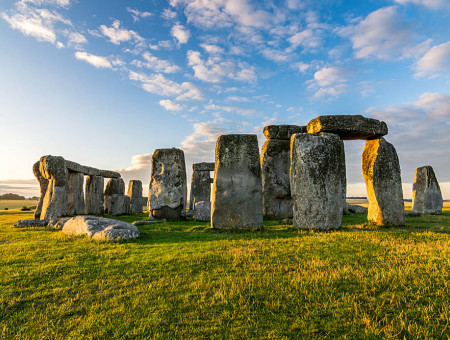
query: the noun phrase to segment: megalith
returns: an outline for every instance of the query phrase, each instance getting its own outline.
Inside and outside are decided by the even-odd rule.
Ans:
[[[396,226],[404,224],[404,206],[400,166],[397,154],[393,145],[389,143],[383,138],[372,139],[366,141],[362,157],[362,168],[363,174],[366,184],[369,203],[368,214],[367,219],[379,225],[392,225]]]
[[[210,201],[211,195],[211,182],[210,172],[215,170],[214,169],[215,164],[211,162],[205,162],[201,163],[193,163],[193,171],[191,179],[190,199],[189,208],[191,210],[195,209],[195,203],[203,201],[207,202]]]
[[[338,135],[330,133],[311,134],[307,133],[299,133],[291,136],[291,159],[290,178],[291,192],[293,200],[293,226],[297,228],[337,229],[341,226],[343,212],[342,177],[342,150],[343,144]]]
[[[87,176],[86,180],[85,191],[85,214],[90,215],[103,215],[104,211],[103,203],[104,201],[103,191],[104,185],[104,178],[101,176],[94,175],[90,176]]]
[[[215,158],[215,169],[212,196],[211,221],[213,228],[220,229],[261,229],[263,225],[262,198],[262,185],[258,143],[256,135],[237,134],[221,135],[217,140]]]
[[[128,189],[128,193],[127,195],[130,199],[130,212],[133,213],[142,213],[143,211],[143,200],[142,193],[143,189],[142,186],[142,182],[139,180],[133,180],[129,181]]]
[[[261,156],[261,168],[263,199],[263,215],[269,218],[283,219],[286,218],[292,218],[293,212],[293,203],[291,195],[289,175],[290,167],[290,138],[294,133],[306,133],[306,126],[286,125],[269,125],[264,128],[264,134],[267,139],[262,147]]]
[[[184,153],[181,149],[173,148],[168,149],[156,149],[152,157],[151,178],[149,187],[148,204],[150,215],[158,219],[178,219],[185,217],[186,211],[187,195],[186,172]]]
[[[42,176],[49,181],[48,185],[42,204],[42,210],[40,215],[40,219],[48,220],[61,218],[59,217],[67,215],[68,203],[68,190],[67,186],[68,182],[68,171],[65,165],[64,157],[47,155],[40,158],[39,170]]]
[[[40,188],[40,198],[34,214],[34,219],[39,220],[41,215],[43,202],[48,186],[49,182],[46,178],[44,178],[40,172],[39,168],[40,166],[40,161],[37,162],[33,164],[33,173],[37,180],[38,180]]]
[[[104,194],[104,213],[117,216],[124,214],[125,198],[125,184],[122,178],[111,178],[108,182]],[[129,211],[129,207],[127,210]]]
[[[83,214],[85,209],[84,206],[84,187],[83,189],[84,181],[84,174],[77,172],[70,172],[69,170],[68,177],[68,215],[74,215]]]
[[[441,214],[443,206],[443,199],[439,184],[435,175],[433,168],[430,166],[424,166],[416,169],[413,185],[413,193],[412,198],[413,202],[412,211],[416,213],[427,214]]]

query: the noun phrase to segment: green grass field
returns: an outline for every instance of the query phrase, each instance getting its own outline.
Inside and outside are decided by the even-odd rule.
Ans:
[[[394,338],[449,339],[450,332],[450,209],[446,208],[442,215],[407,218],[405,226],[400,228],[375,227],[366,224],[364,215],[344,216],[342,230],[332,232],[300,231],[274,221],[265,221],[264,231],[225,232],[212,230],[208,224],[191,221],[164,223],[141,227],[141,239],[118,243],[93,241],[82,237],[66,237],[59,232],[42,228],[14,229],[10,226],[15,220],[32,218],[32,212],[9,211],[0,213],[0,339],[135,339],[155,338],[160,339],[249,339],[321,339],[325,338],[378,339]],[[144,213],[120,218],[129,221],[147,218]]]
[[[30,200],[26,199],[28,200],[0,200],[0,210],[4,210],[5,208],[12,209],[22,208],[24,206],[30,207],[31,206],[37,206],[38,202],[37,200]]]

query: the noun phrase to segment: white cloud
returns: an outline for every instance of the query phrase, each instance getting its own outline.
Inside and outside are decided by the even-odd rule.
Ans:
[[[271,60],[277,62],[285,62],[289,61],[292,57],[292,55],[283,50],[279,50],[268,48],[263,48],[260,52],[266,59]]]
[[[140,20],[140,19],[147,18],[153,15],[152,13],[144,11],[144,12],[141,11],[137,9],[133,9],[129,7],[127,7],[127,11],[130,13],[133,18],[134,22],[136,22]]]
[[[160,102],[158,103],[168,111],[180,111],[182,110],[182,106],[180,104],[172,102],[171,100],[167,99],[165,100],[158,101]]]
[[[161,74],[146,75],[132,71],[129,71],[129,78],[136,81],[140,82],[143,89],[148,92],[162,96],[176,97],[176,100],[202,100],[203,98],[202,92],[192,83],[186,82],[179,84],[173,81],[166,78]]]
[[[21,0],[16,3],[20,5],[28,4],[26,3],[31,4],[39,6],[42,5],[52,5],[62,7],[66,7],[70,6],[71,2],[71,0]]]
[[[175,20],[177,17],[177,13],[173,11],[169,8],[167,8],[161,13],[161,17],[165,19],[166,20]]]
[[[161,41],[160,41],[156,44],[149,44],[150,49],[155,50],[165,49],[170,50],[174,48],[173,42],[170,40],[163,40]]]
[[[122,28],[120,28],[120,20],[115,20],[110,28],[102,24],[99,28],[101,33],[110,39],[111,43],[118,45],[122,42],[126,42],[132,40],[138,43],[145,41],[140,35],[133,31]]]
[[[291,64],[291,68],[298,71],[302,73],[309,69],[313,65],[302,62],[298,62]]]
[[[414,41],[414,37],[412,25],[406,21],[402,14],[398,13],[398,7],[392,6],[379,9],[369,14],[366,18],[355,25],[351,25],[340,29],[338,32],[341,36],[350,38],[354,48],[356,58],[367,58],[371,57],[379,59],[394,59],[403,57],[410,52]]]
[[[205,109],[210,111],[219,112],[235,113],[241,116],[247,117],[251,117],[256,115],[260,112],[252,108],[247,108],[235,106],[227,106],[217,105],[210,103],[206,105],[205,104]]]
[[[446,95],[439,93],[423,93],[419,98],[414,104],[415,106],[426,110],[429,115],[435,119],[442,119],[450,121],[450,95]]]
[[[314,49],[320,47],[322,43],[322,40],[318,32],[312,29],[308,28],[304,30],[299,32],[287,39],[290,44],[290,46],[287,50],[289,53],[294,51],[300,46],[307,49]]]
[[[84,35],[80,33],[74,32],[73,32],[68,35],[68,39],[67,42],[69,46],[76,48],[80,48],[80,46],[87,43],[88,41]]]
[[[419,5],[433,9],[437,9],[449,7],[450,3],[446,0],[394,0],[397,4],[405,5],[410,3],[415,5]]]
[[[331,97],[337,97],[346,91],[348,85],[346,84],[352,76],[353,71],[345,68],[339,67],[324,67],[314,73],[314,78],[306,83],[311,84],[307,87],[310,89],[315,90],[314,98]]]
[[[416,66],[416,71],[415,75],[419,77],[426,76],[433,78],[446,73],[450,70],[450,41],[433,47],[425,53],[421,59],[417,62]]]
[[[91,54],[86,52],[81,52],[79,51],[75,53],[75,57],[79,60],[81,60],[86,62],[92,65],[97,68],[112,68],[112,64],[111,63],[108,59],[104,57]]]
[[[180,24],[177,24],[173,26],[171,32],[172,36],[177,39],[179,44],[186,44],[188,41],[190,37],[190,31]]]
[[[212,44],[200,44],[201,47],[207,52],[211,54],[222,54],[225,52],[223,48],[219,46]]]
[[[142,55],[145,62],[141,61],[135,60],[131,63],[139,67],[145,67],[149,69],[151,69],[157,72],[168,73],[173,73],[177,72],[181,70],[177,65],[174,65],[169,62],[165,60],[160,59],[148,52],[146,52]]]
[[[187,51],[188,65],[193,68],[195,77],[203,81],[215,83],[219,83],[225,78],[235,79],[240,81],[253,82],[257,79],[255,72],[255,68],[244,63],[239,63],[236,65],[232,60],[224,60],[221,56],[213,55],[203,61],[200,51]]]

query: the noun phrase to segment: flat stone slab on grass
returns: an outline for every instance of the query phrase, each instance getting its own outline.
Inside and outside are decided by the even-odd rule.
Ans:
[[[307,132],[312,134],[316,133],[325,132],[337,134],[342,140],[371,139],[378,138],[388,134],[388,128],[385,122],[370,118],[363,117],[362,115],[329,115],[325,116],[319,116],[312,120],[307,125]]]
[[[13,225],[14,228],[18,228],[37,227],[45,227],[48,225],[49,221],[47,220],[17,220]]]
[[[126,222],[101,217],[89,216],[78,216],[68,220],[64,225],[62,232],[67,235],[85,235],[93,239],[100,240],[106,240],[115,241],[132,239],[140,237],[140,233],[136,226]]]

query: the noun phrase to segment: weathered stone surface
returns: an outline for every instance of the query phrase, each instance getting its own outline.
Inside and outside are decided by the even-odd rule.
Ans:
[[[289,175],[290,167],[290,140],[271,139],[264,142],[261,153],[261,168],[263,195],[263,213],[265,217],[279,219],[292,218],[293,214],[293,203],[291,195]]]
[[[104,198],[104,213],[116,216],[124,214],[125,194],[124,196],[125,190],[125,184],[122,178],[111,178],[108,182],[105,189]],[[129,207],[127,210],[129,211]]]
[[[341,180],[342,198],[342,204],[344,211],[347,207],[346,194],[346,188],[347,184],[346,177],[346,168],[345,153],[345,149],[343,140],[341,140],[340,158],[341,164],[341,172],[340,176]]]
[[[184,153],[182,150],[175,148],[169,149],[158,149],[153,153],[152,160],[151,179],[149,187],[149,206],[150,214],[156,218],[179,219],[185,216],[187,197],[186,172]]]
[[[200,171],[194,170],[192,174],[191,182],[190,201],[189,208],[195,210],[195,203],[202,201],[210,201],[211,191],[211,180],[209,171]]]
[[[70,217],[66,217],[68,218],[53,219],[48,222],[47,227],[48,228],[59,230],[62,230],[63,227],[66,222],[72,218]]]
[[[129,182],[128,189],[128,195],[127,195],[130,199],[130,212],[133,213],[141,213],[143,212],[142,195],[143,188],[142,187],[142,182],[138,180],[132,180]]]
[[[116,220],[99,217],[89,216],[78,216],[68,220],[63,227],[62,232],[67,235],[85,235],[93,239],[100,240],[107,240],[114,241],[131,239],[140,237],[140,231],[133,225],[129,223]]]
[[[292,135],[298,133],[306,133],[306,126],[288,125],[268,125],[270,126],[265,126],[263,131],[266,138],[269,139],[282,139],[287,140],[289,141]]]
[[[291,166],[290,175],[291,193],[294,201],[293,218],[293,227],[300,228],[337,229],[341,226],[343,210],[341,168],[342,164],[341,155],[341,141],[338,135],[328,133],[314,134],[301,133],[291,136]]]
[[[63,186],[67,185],[68,175],[68,171],[65,165],[65,161],[63,157],[47,155],[40,158],[40,172],[45,179],[54,181],[54,186]]]
[[[307,129],[308,133],[312,133],[327,132],[337,134],[339,135],[341,139],[347,140],[362,139],[374,139],[388,134],[388,128],[385,122],[374,119],[364,117],[361,115],[329,115],[325,116],[319,116],[312,120],[307,125]]]
[[[103,177],[99,176],[89,176],[86,178],[85,193],[85,213],[95,215],[103,215],[104,211],[103,203],[104,199],[103,193],[104,181]]]
[[[39,220],[41,215],[43,202],[48,186],[49,182],[48,180],[44,178],[40,172],[40,161],[37,162],[33,164],[33,173],[37,180],[38,180],[40,187],[40,196],[38,204],[35,211],[34,216],[36,220]]]
[[[367,214],[368,212],[368,208],[364,207],[365,206],[355,205],[348,205],[345,211],[345,213],[352,214]]]
[[[204,162],[200,163],[194,163],[193,166],[193,170],[196,171],[214,171],[215,163],[213,162]]]
[[[286,218],[282,220],[282,223],[289,225],[293,225],[293,219],[291,218]]]
[[[216,145],[215,164],[215,171],[213,187],[211,215],[211,221],[213,228],[220,229],[261,229],[263,220],[262,205],[262,187],[258,143],[256,135],[224,135],[219,137]]]
[[[186,211],[186,217],[189,218],[193,218],[194,216],[194,210],[190,209]]]
[[[442,214],[443,200],[441,190],[433,169],[431,166],[424,166],[416,169],[413,185],[413,204],[412,211],[417,213],[426,214]]]
[[[211,219],[211,203],[208,199],[208,201],[201,201],[196,203],[195,206],[195,220],[200,221],[210,221]]]
[[[151,224],[165,222],[165,220],[156,220],[157,219],[153,220],[137,221],[135,221],[132,223],[134,226],[149,225]]]
[[[14,228],[18,228],[37,227],[45,227],[48,225],[49,221],[47,220],[17,220],[13,225]]]
[[[403,225],[404,221],[404,207],[400,166],[397,154],[395,148],[383,138],[371,140],[366,141],[362,159],[362,166],[363,174],[366,184],[369,203],[368,214],[367,219],[379,225]]]
[[[84,182],[84,175],[81,173],[69,172],[68,179],[68,215],[73,215],[84,214],[84,186],[83,188]]]
[[[121,177],[120,173],[114,171],[106,170],[102,170],[87,166],[81,165],[75,162],[71,161],[65,160],[65,162],[67,169],[73,172],[79,172],[85,174],[83,175],[92,176],[101,176],[107,178],[119,178]]]

